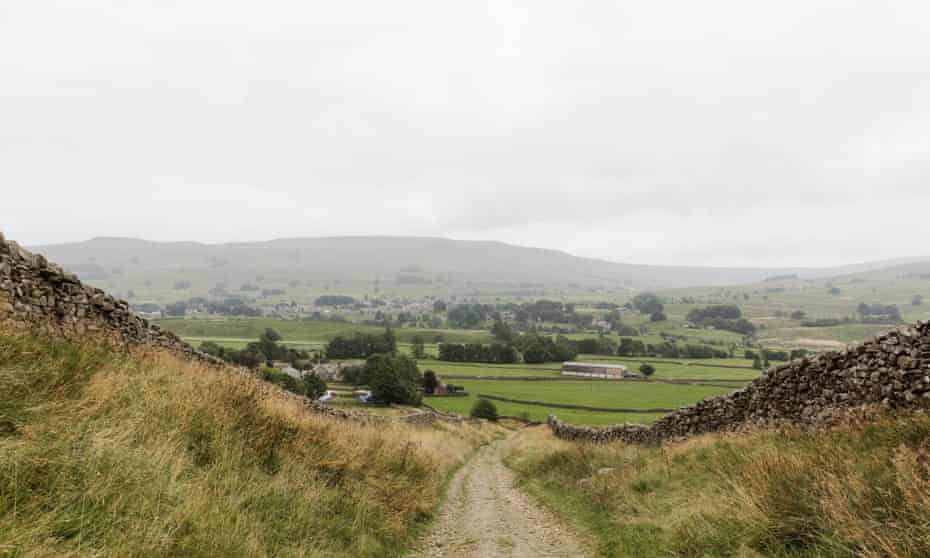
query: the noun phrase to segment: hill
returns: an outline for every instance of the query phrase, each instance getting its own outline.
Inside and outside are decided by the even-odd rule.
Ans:
[[[476,428],[448,419],[419,428],[396,419],[340,411],[284,392],[243,369],[229,366],[195,351],[175,336],[131,314],[127,304],[77,280],[54,264],[0,237],[0,555],[59,556],[394,556],[401,553],[438,505],[444,479],[469,453],[494,435],[496,428]]]
[[[380,293],[541,297],[564,294],[590,296],[625,295],[631,290],[687,287],[703,285],[734,285],[759,281],[772,276],[799,274],[804,277],[819,277],[884,266],[880,263],[833,269],[760,269],[638,265],[578,257],[559,251],[510,245],[498,242],[468,241],[421,237],[337,237],[286,239],[250,243],[202,244],[191,242],[158,242],[121,238],[98,238],[83,242],[32,247],[89,282],[124,297],[131,290],[139,300],[171,301],[188,296],[206,296],[215,286],[236,293],[243,284],[286,291],[288,298],[303,302],[325,293],[359,295]]]
[[[930,318],[930,261],[890,262],[888,267],[840,273],[815,279],[800,277],[786,277],[734,286],[695,287],[662,291],[661,295],[671,300],[688,302],[669,307],[669,314],[681,320],[692,308],[715,304],[737,304],[744,315],[759,327],[757,333],[758,343],[763,346],[825,348],[839,348],[887,329],[899,323],[911,323]],[[859,308],[862,304],[896,308],[900,316],[894,319],[882,319],[878,316],[861,316]]]
[[[147,357],[119,353],[95,344],[70,342],[0,331],[0,555],[19,556],[399,556],[438,503],[444,477],[489,435],[471,427],[442,424],[422,429],[388,422],[373,426],[311,413],[296,399],[282,396],[251,376],[161,354]]]

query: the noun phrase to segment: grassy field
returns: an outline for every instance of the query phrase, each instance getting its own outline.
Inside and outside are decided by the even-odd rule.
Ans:
[[[635,373],[642,362],[650,362],[656,369],[653,379],[672,380],[702,380],[715,379],[738,380],[750,380],[758,377],[760,371],[743,368],[729,368],[725,366],[696,366],[687,361],[657,361],[653,359],[629,359],[618,357],[596,357],[592,355],[582,355],[577,360],[584,361],[624,364]],[[431,369],[440,375],[469,376],[531,376],[558,377],[560,373],[559,363],[549,363],[542,365],[500,365],[469,363],[453,363],[434,360],[420,360],[419,367],[423,370]]]
[[[438,504],[444,480],[475,448],[493,436],[495,428],[443,425],[420,430],[393,423],[373,427],[330,419],[308,412],[296,401],[264,392],[260,380],[231,371],[223,372],[167,357],[139,359],[102,348],[0,333],[0,556],[309,556],[364,557],[401,556]]]
[[[238,319],[168,319],[157,322],[160,326],[182,337],[193,338],[212,338],[246,340],[255,340],[268,328],[274,329],[282,335],[285,342],[293,343],[310,342],[326,342],[337,336],[351,335],[356,332],[379,335],[384,332],[384,328],[351,323],[303,320],[285,320],[264,318]],[[491,343],[493,339],[489,332],[484,330],[426,329],[401,328],[393,330],[399,343],[409,343],[418,335],[427,343],[433,343],[439,340],[450,342],[470,342]]]
[[[468,414],[479,393],[529,401],[611,408],[645,409],[656,408],[675,408],[697,402],[703,398],[726,393],[732,390],[716,387],[621,381],[558,381],[454,380],[453,384],[463,386],[470,396],[464,397],[433,397],[425,399],[429,404],[439,409],[464,415]],[[556,414],[565,421],[581,424],[608,424],[624,422],[652,422],[662,414],[618,413],[561,409],[496,401],[500,413],[514,415],[526,413],[534,420],[545,420],[548,414]]]
[[[930,555],[930,491],[927,487],[926,441],[930,435],[930,417],[918,415],[910,418],[882,419],[826,432],[765,431],[736,435],[708,435],[656,448],[613,443],[599,446],[573,444],[555,439],[545,426],[525,431],[504,461],[516,471],[521,484],[581,532],[589,534],[597,544],[597,555],[608,558],[708,557],[713,556],[799,558],[913,557]]]

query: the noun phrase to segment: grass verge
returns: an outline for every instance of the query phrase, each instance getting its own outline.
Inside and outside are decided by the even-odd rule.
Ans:
[[[232,371],[218,371],[165,356],[145,358],[116,354],[104,348],[0,333],[0,555],[22,556],[396,556],[410,543],[416,526],[428,521],[440,497],[443,480],[491,432],[445,424],[427,428],[392,425],[365,426],[315,415],[251,376]]]
[[[555,439],[544,426],[528,430],[505,460],[517,473],[523,487],[598,542],[598,555],[611,557],[710,556],[841,557],[905,557],[930,555],[930,417],[915,415],[846,426],[828,432],[762,431],[738,435],[709,435],[661,447],[573,444]]]

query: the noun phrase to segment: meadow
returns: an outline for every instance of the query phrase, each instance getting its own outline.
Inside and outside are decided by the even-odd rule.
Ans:
[[[602,445],[576,444],[555,439],[546,427],[525,430],[504,461],[517,472],[520,484],[596,543],[597,556],[612,558],[635,556],[641,558],[726,556],[796,558],[913,557],[930,555],[930,493],[927,488],[926,440],[930,434],[930,419],[925,415],[893,418],[878,417],[826,431],[762,430],[738,434],[710,434],[657,447],[638,446],[615,443]]]
[[[473,451],[496,435],[497,427],[438,424],[425,430],[394,423],[367,426],[317,415],[253,377],[229,370],[223,371],[164,355],[139,357],[91,345],[49,340],[0,332],[0,556],[307,556],[364,557],[401,556],[439,504],[444,481]]]
[[[463,379],[452,381],[457,386],[462,386],[468,393],[468,397],[427,397],[426,401],[437,409],[467,415],[480,394],[484,394],[526,401],[584,406],[638,410],[659,409],[672,409],[691,404],[705,398],[730,392],[729,388],[712,386],[680,385],[650,382],[624,381],[540,381]],[[664,413],[628,413],[566,409],[500,401],[494,401],[500,414],[515,415],[526,414],[530,419],[544,421],[549,414],[555,414],[565,421],[580,424],[611,424],[625,422],[650,423]]]
[[[610,357],[599,355],[579,355],[576,360],[623,364],[636,373],[642,363],[649,362],[655,369],[654,380],[725,380],[732,383],[730,387],[635,382],[582,380],[572,381],[560,379],[560,363],[528,364],[495,364],[446,362],[433,359],[437,351],[435,343],[426,343],[427,358],[418,361],[420,371],[432,370],[445,382],[464,387],[469,395],[463,398],[429,398],[428,402],[441,410],[467,415],[478,393],[528,401],[611,408],[645,409],[650,408],[674,408],[696,402],[705,397],[727,392],[758,376],[760,372],[751,368],[751,362],[744,359],[706,359],[696,360]],[[322,349],[327,341],[338,335],[351,335],[355,332],[382,334],[384,329],[350,323],[264,319],[222,319],[218,320],[165,320],[160,323],[196,346],[206,340],[234,348],[242,348],[269,327],[284,335],[284,343],[298,348]],[[552,412],[566,421],[581,424],[599,425],[623,422],[653,422],[662,413],[620,413],[569,409],[496,401],[499,411],[507,415],[526,416],[534,420],[544,420]],[[396,329],[399,351],[410,354],[410,340],[417,336],[428,340],[439,334],[448,340],[462,342],[491,342],[491,335],[483,330],[442,330]],[[487,380],[478,377],[522,377],[549,378],[553,381]]]
[[[305,320],[287,320],[267,318],[227,318],[223,319],[165,319],[158,322],[160,326],[182,337],[203,339],[207,338],[253,340],[257,339],[267,328],[273,328],[281,334],[286,342],[295,343],[313,343],[326,342],[337,336],[350,336],[356,332],[379,335],[384,332],[384,328],[348,322]],[[481,343],[490,343],[494,339],[487,330],[397,328],[393,330],[399,343],[409,343],[419,336],[425,343],[434,343],[438,340],[462,343],[472,342]]]

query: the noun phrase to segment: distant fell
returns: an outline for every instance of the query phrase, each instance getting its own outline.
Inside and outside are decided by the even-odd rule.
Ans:
[[[267,241],[218,244],[187,242],[157,242],[128,238],[95,238],[87,241],[31,247],[89,281],[120,292],[146,287],[169,289],[178,282],[188,281],[204,291],[219,284],[232,291],[249,282],[261,287],[310,288],[314,291],[393,292],[404,294],[462,294],[542,296],[560,294],[597,293],[608,294],[642,290],[713,285],[734,285],[756,282],[772,276],[795,274],[805,278],[822,277],[883,267],[880,263],[832,268],[754,268],[641,265],[578,257],[561,251],[519,246],[490,241],[469,241],[429,237],[360,236],[280,239]]]

